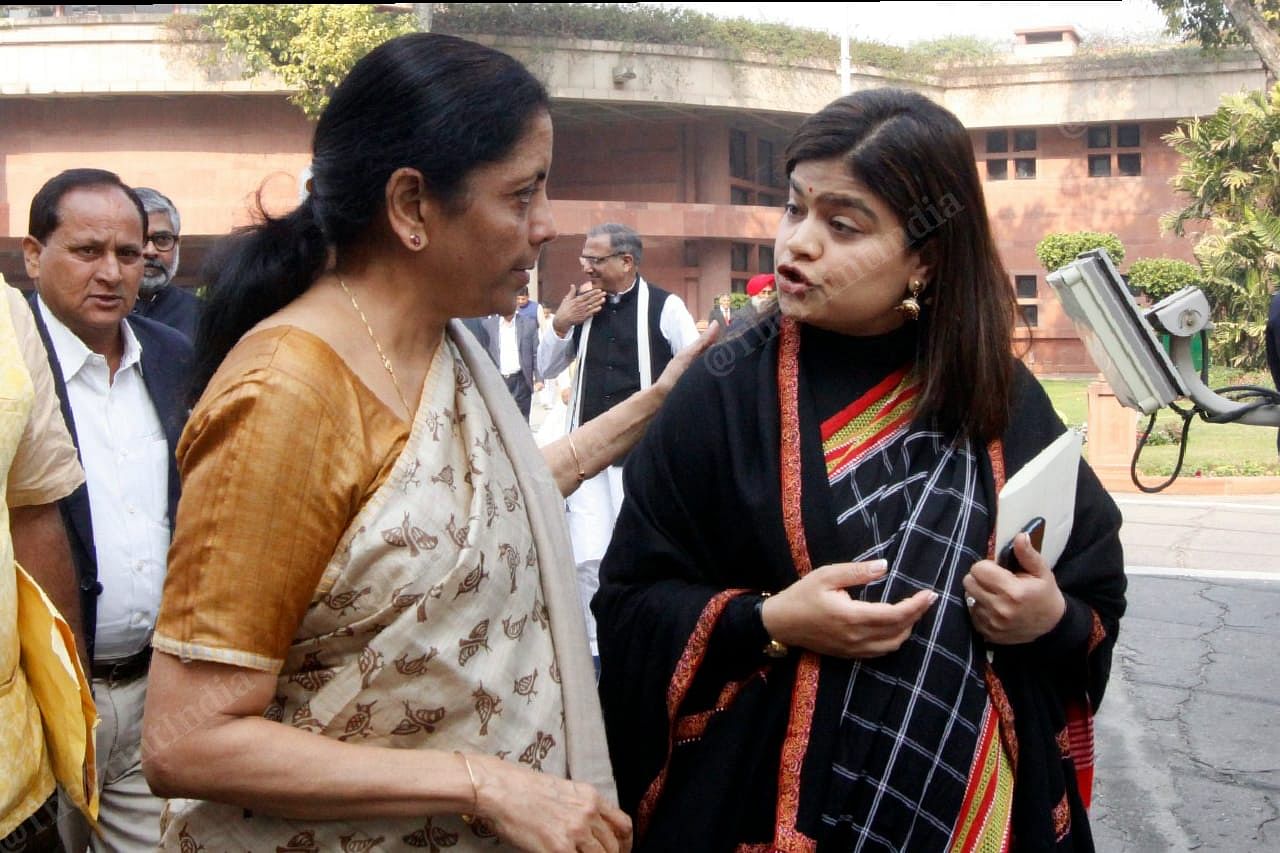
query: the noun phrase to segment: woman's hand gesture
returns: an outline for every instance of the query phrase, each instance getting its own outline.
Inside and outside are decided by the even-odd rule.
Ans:
[[[882,656],[896,650],[904,643],[918,620],[937,599],[937,592],[922,590],[896,603],[863,602],[850,597],[848,590],[882,578],[888,569],[884,560],[856,563],[835,563],[820,567],[764,602],[761,616],[771,638],[791,647],[800,647],[820,654],[845,658],[862,658]]]
[[[630,819],[623,811],[605,801],[592,785],[563,779],[515,766],[496,758],[472,755],[468,757],[474,772],[478,815],[488,818],[501,841],[531,853],[626,853],[631,850],[632,831]]]
[[[1062,618],[1066,607],[1065,599],[1050,568],[1024,532],[1014,538],[1014,552],[1024,572],[1014,573],[990,560],[977,561],[963,580],[972,621],[977,631],[990,643],[1001,645],[1015,645],[1033,641],[1053,629]]]

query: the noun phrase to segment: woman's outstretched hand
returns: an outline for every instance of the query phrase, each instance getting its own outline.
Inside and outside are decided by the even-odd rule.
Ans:
[[[623,811],[609,803],[589,784],[562,779],[516,766],[495,758],[470,755],[469,760],[474,772],[479,816],[489,820],[501,841],[531,853],[569,853],[586,852],[627,853],[631,850],[632,832],[631,821]]]
[[[863,602],[850,597],[848,589],[867,584],[884,576],[888,568],[883,560],[857,563],[834,563],[816,569],[764,602],[761,616],[770,637],[790,647],[800,647],[820,654],[845,658],[877,657],[897,650],[907,639],[917,621],[937,599],[937,592],[922,590],[896,603]]]
[[[974,601],[969,606],[970,616],[977,631],[990,643],[1001,645],[1013,645],[1031,642],[1053,629],[1062,618],[1066,607],[1065,599],[1050,568],[1024,532],[1014,538],[1014,552],[1024,572],[1014,573],[990,560],[977,561],[963,580],[966,595]]]

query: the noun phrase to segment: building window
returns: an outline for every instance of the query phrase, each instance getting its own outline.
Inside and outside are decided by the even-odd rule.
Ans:
[[[759,270],[762,272],[773,272],[775,264],[774,246],[770,245],[761,245],[759,248]]]
[[[730,161],[729,168],[731,177],[749,180],[750,174],[747,159],[747,135],[744,131],[730,129]]]
[[[1140,152],[1115,150],[1107,153],[1100,152],[1088,154],[1088,176],[1093,177],[1109,177],[1113,175],[1126,177],[1139,176],[1143,173]],[[1116,124],[1112,135],[1112,126],[1095,126],[1089,128],[1087,144],[1089,149],[1099,149],[1112,148],[1116,149],[1140,147],[1141,133],[1140,124]]]
[[[1038,143],[1038,130],[1030,128],[1024,129],[1000,129],[986,132],[986,153],[999,155],[1009,152],[1011,143],[1013,152],[1036,152]],[[1010,179],[1010,163],[1004,156],[985,158],[986,181],[1000,181]],[[1036,158],[1026,156],[1013,159],[1013,177],[1020,179],[1034,179],[1036,175]]]
[[[1019,303],[1019,309],[1026,325],[1030,328],[1036,328],[1038,325],[1038,306],[1030,304],[1023,304]]]
[[[683,243],[683,262],[685,267],[698,267],[700,263],[699,241],[695,240],[685,240]]]
[[[731,270],[735,272],[751,272],[751,267],[752,249],[755,248],[752,244],[740,243],[731,243]]]
[[[780,170],[775,160],[773,143],[764,139],[757,139],[757,176],[756,183],[764,186],[779,187],[783,185],[779,177]]]
[[[1062,42],[1064,38],[1064,32],[1044,32],[1040,33],[1025,33],[1025,44],[1030,45],[1057,43]]]
[[[736,205],[747,205],[782,206],[786,198],[777,191],[786,187],[786,181],[777,158],[780,143],[774,139],[751,132],[731,128],[729,132],[729,153],[730,203]]]
[[[1140,127],[1136,124],[1122,124],[1117,126],[1117,147],[1140,147]]]
[[[1038,279],[1036,275],[1015,275],[1015,282],[1016,294],[1018,298],[1037,298]]]

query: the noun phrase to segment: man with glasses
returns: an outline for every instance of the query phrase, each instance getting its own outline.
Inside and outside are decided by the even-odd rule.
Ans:
[[[200,313],[201,301],[189,292],[171,285],[179,264],[179,248],[181,224],[180,216],[170,199],[154,189],[139,186],[135,191],[142,201],[148,217],[147,241],[144,246],[144,270],[134,313],[165,324],[181,332],[190,340],[194,341]]]
[[[676,353],[698,340],[698,332],[692,316],[680,298],[647,282],[639,273],[643,247],[638,233],[623,224],[607,223],[589,230],[579,259],[588,281],[570,289],[540,340],[537,368],[544,380],[556,377],[578,356],[578,366],[568,407],[568,431],[599,415],[653,383]],[[567,515],[593,656],[597,655],[595,622],[588,605],[599,585],[598,566],[608,545],[623,496],[621,459],[581,485],[567,500]]]

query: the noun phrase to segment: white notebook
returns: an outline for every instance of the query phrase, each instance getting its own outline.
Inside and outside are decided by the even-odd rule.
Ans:
[[[1069,429],[1009,478],[999,493],[994,553],[999,554],[1028,522],[1037,517],[1046,519],[1041,554],[1052,569],[1064,550],[1072,529],[1078,469],[1081,457],[1081,436],[1076,430]]]

